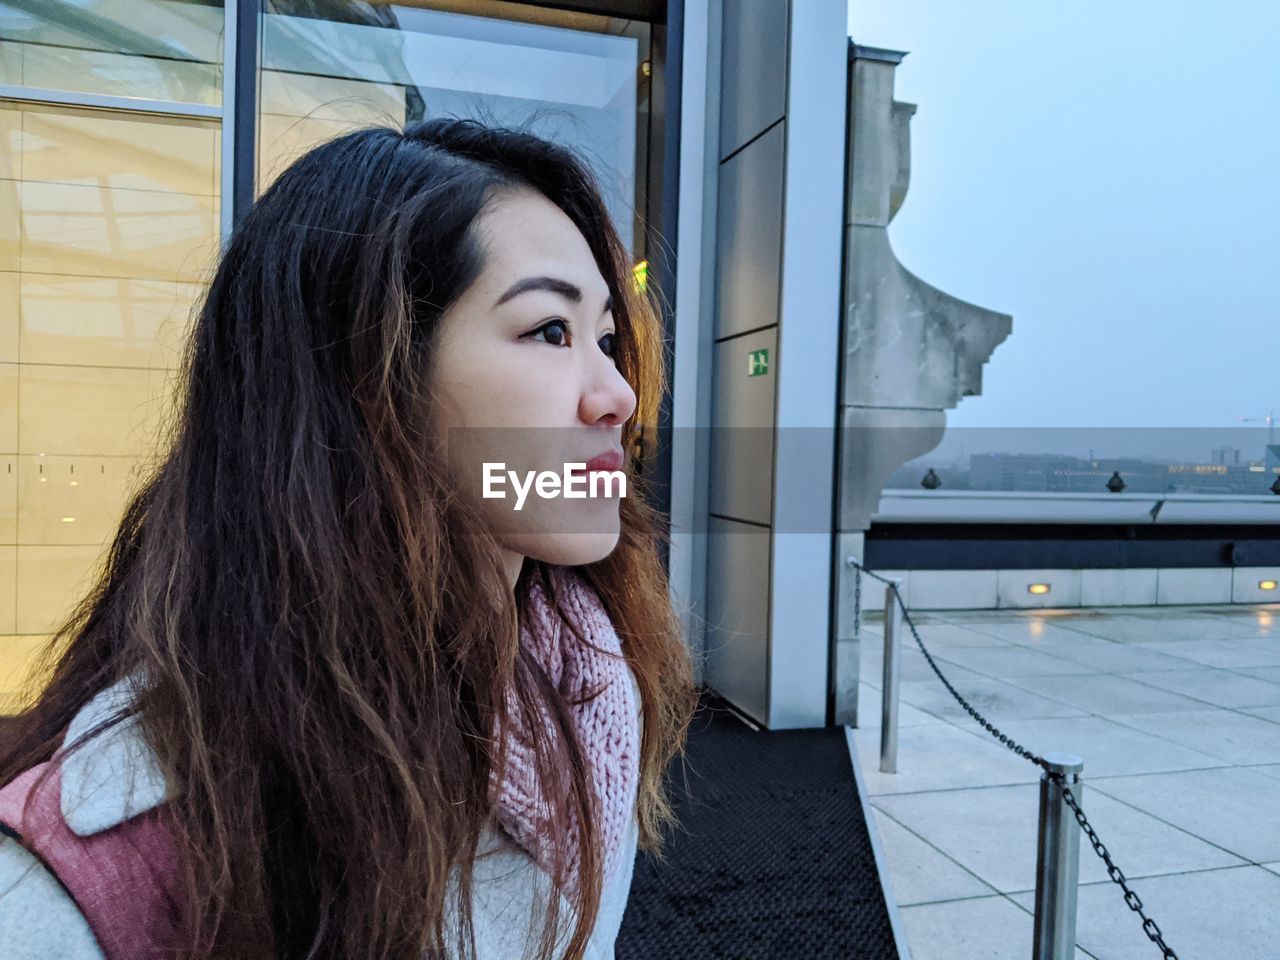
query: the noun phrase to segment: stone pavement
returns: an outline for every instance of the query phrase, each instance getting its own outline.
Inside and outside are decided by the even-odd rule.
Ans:
[[[1280,956],[1280,604],[1229,606],[911,612],[923,639],[955,687],[999,729],[1034,752],[1070,751],[1084,758],[1083,809],[1181,960],[1277,960]],[[878,772],[883,615],[866,614],[862,630],[859,718],[853,737],[913,960],[1028,960],[1031,950],[1039,769],[1004,748],[962,711],[934,675],[906,631],[902,669],[898,774]],[[1148,960],[1159,956],[1086,840],[1081,841],[1077,957]]]

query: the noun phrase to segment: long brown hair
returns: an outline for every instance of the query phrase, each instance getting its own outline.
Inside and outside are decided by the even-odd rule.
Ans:
[[[478,275],[484,258],[471,226],[494,190],[533,188],[558,205],[581,230],[614,297],[617,364],[639,399],[622,439],[630,448],[639,425],[653,422],[662,390],[662,339],[653,296],[638,289],[592,173],[574,152],[527,131],[442,117],[396,129],[370,126],[326,142],[300,158],[260,197],[234,232],[199,307],[163,454],[130,500],[97,582],[49,641],[44,668],[47,685],[0,746],[0,784],[57,753],[70,720],[103,687],[141,670],[147,684],[131,710],[177,794],[170,803],[191,902],[184,921],[188,956],[391,959],[472,953],[471,875],[483,829],[493,818],[489,773],[503,769],[505,738],[491,735],[516,721],[503,693],[514,688],[525,727],[537,734],[536,768],[563,837],[576,823],[582,850],[573,932],[562,956],[582,957],[600,903],[602,861],[586,760],[568,725],[569,707],[519,642],[516,627],[529,579],[547,571],[529,559],[511,596],[494,536],[454,492],[431,434],[429,362],[440,315]],[[660,518],[634,488],[622,501],[621,541],[606,559],[577,569],[603,600],[641,690],[644,722],[638,802],[641,847],[658,854],[672,818],[663,773],[681,747],[697,695],[659,556]],[[538,954],[550,958],[561,928],[552,896]],[[456,872],[458,925],[451,935],[445,903]],[[549,707],[552,730],[536,722]]]

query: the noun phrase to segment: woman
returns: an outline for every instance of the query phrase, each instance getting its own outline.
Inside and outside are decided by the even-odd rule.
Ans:
[[[0,846],[0,956],[148,956],[338,958],[503,957],[611,957],[637,845],[656,852],[671,817],[662,773],[679,750],[697,697],[657,552],[659,524],[634,487],[585,498],[498,496],[497,463],[516,487],[530,471],[595,482],[617,467],[660,398],[661,342],[654,306],[633,287],[627,259],[591,174],[571,152],[528,133],[448,118],[353,132],[315,148],[282,173],[239,224],[210,283],[184,361],[185,384],[167,455],[128,506],[99,583],[52,640],[51,681],[0,748],[0,780],[31,805]],[[37,802],[66,845],[41,847]]]

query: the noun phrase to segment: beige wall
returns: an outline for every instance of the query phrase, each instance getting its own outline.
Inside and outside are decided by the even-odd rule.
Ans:
[[[0,425],[0,706],[20,695],[31,655],[82,594],[138,478],[136,467],[154,451],[190,315],[216,250],[218,211],[215,175],[215,126],[207,123],[77,109],[0,103]]]
[[[220,132],[216,123],[0,101],[0,713],[13,708],[38,685],[29,675],[34,655],[86,588],[120,519],[126,498],[140,480],[139,466],[155,452],[194,305],[211,272],[218,244]],[[308,147],[362,123],[402,120],[404,95],[399,87],[267,72],[263,74],[260,162],[260,189]]]

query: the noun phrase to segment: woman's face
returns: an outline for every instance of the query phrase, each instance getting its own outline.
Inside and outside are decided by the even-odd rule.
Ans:
[[[607,287],[583,235],[565,213],[540,193],[524,191],[498,194],[480,216],[475,227],[485,250],[485,266],[476,281],[443,315],[432,375],[452,475],[476,501],[508,555],[508,574],[513,583],[525,556],[564,566],[591,563],[609,554],[618,542],[621,489],[603,483],[604,475],[570,470],[570,492],[587,492],[585,497],[564,497],[566,465],[613,455],[613,463],[595,463],[591,469],[619,470],[622,464],[621,428],[636,408],[636,395],[610,357],[616,329]]]

